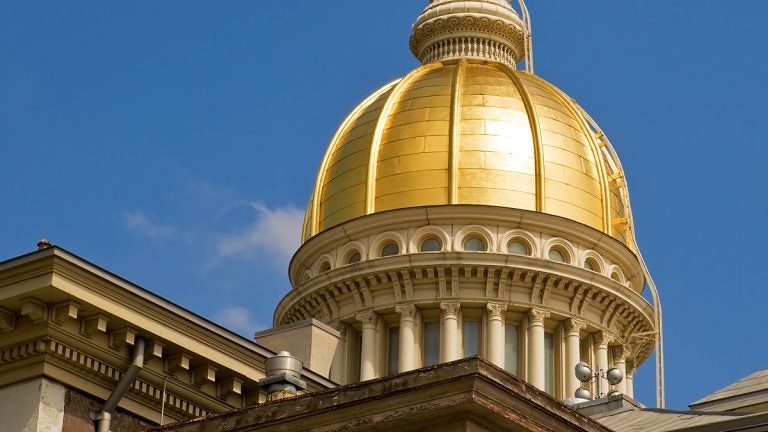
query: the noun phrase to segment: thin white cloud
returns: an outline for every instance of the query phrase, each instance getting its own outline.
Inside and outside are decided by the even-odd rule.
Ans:
[[[178,229],[172,226],[159,224],[152,221],[141,211],[135,211],[131,212],[125,212],[123,215],[125,226],[132,231],[156,241],[168,240],[176,237],[178,233]]]
[[[272,209],[258,203],[252,203],[251,207],[256,211],[256,219],[244,229],[231,235],[226,236],[218,242],[216,260],[234,259],[269,258],[275,264],[283,268],[300,244],[301,228],[303,221],[304,211],[291,206]]]
[[[253,319],[251,312],[243,307],[237,306],[233,306],[221,310],[215,313],[214,318],[215,322],[228,329],[251,339],[254,333],[269,327],[259,323]]]

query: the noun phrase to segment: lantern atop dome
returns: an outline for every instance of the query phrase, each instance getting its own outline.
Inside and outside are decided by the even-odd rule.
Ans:
[[[462,58],[488,60],[503,63],[513,68],[522,60],[527,58],[529,27],[526,22],[511,5],[509,1],[501,0],[432,0],[415,22],[410,40],[411,51],[424,64],[440,61]]]

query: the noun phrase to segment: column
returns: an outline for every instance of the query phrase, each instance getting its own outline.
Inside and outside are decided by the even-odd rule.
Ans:
[[[609,333],[601,331],[592,334],[594,350],[595,350],[595,367],[596,371],[601,370],[604,372],[608,370],[609,366],[608,351],[608,345],[612,339]],[[593,394],[597,397],[601,397],[609,392],[607,380],[601,379],[596,388]]]
[[[635,369],[635,364],[634,360],[626,359],[626,374],[625,378],[626,384],[626,395],[634,399],[633,388],[633,376]]]
[[[362,322],[362,339],[361,348],[360,381],[366,381],[379,377],[376,371],[377,345],[376,328],[378,315],[372,311],[367,311],[356,314],[356,319]]]
[[[458,313],[460,306],[460,302],[442,302],[440,306],[443,312],[442,317],[441,346],[440,361],[444,363],[459,359],[458,322]]]
[[[622,373],[624,377],[622,381],[618,384],[614,386],[615,390],[623,394],[627,394],[627,380],[626,359],[630,354],[630,350],[623,345],[612,348],[613,353],[613,357],[614,367],[618,368]]]
[[[596,360],[595,368],[605,371],[609,368],[608,353],[608,345],[612,340],[612,336],[606,332],[601,331],[592,334],[595,353],[595,362]]]
[[[489,302],[486,307],[487,311],[488,340],[487,355],[487,360],[501,368],[504,368],[505,356],[504,312],[507,310],[507,305],[503,303],[497,303]]]
[[[529,322],[528,335],[528,341],[529,345],[528,350],[528,382],[541,390],[545,390],[545,338],[544,319],[549,316],[549,312],[541,309],[533,308],[528,313]]]
[[[412,303],[408,305],[400,305],[396,306],[396,310],[400,315],[399,338],[398,370],[400,373],[416,369],[417,365],[416,352],[416,315],[417,309]]]
[[[586,322],[572,318],[565,321],[566,339],[566,365],[565,369],[566,381],[566,388],[565,397],[573,397],[575,391],[583,384],[575,377],[575,366],[581,361],[580,348],[580,331],[586,328]]]

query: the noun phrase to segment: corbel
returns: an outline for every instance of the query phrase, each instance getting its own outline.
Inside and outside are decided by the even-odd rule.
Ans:
[[[109,317],[100,314],[89,317],[82,320],[81,325],[80,333],[85,336],[89,338],[93,337],[97,333],[106,333]]]
[[[47,320],[48,316],[48,310],[47,305],[43,303],[32,298],[29,298],[21,300],[21,315],[29,317],[34,323],[39,323]]]
[[[13,311],[0,307],[0,333],[6,333],[11,331],[15,329],[16,315]]]
[[[53,322],[59,324],[63,324],[69,320],[77,320],[80,307],[78,303],[71,301],[67,301],[53,306]]]
[[[165,348],[165,344],[155,340],[153,340],[148,343],[147,349],[147,353],[151,356],[158,359],[163,357],[163,349]]]
[[[224,380],[219,383],[218,390],[218,397],[223,398],[227,398],[231,396],[238,396],[242,395],[243,391],[243,386],[244,380],[237,377],[233,377]]]
[[[192,357],[184,352],[167,357],[165,370],[171,373],[175,373],[181,371],[188,371],[190,368],[190,364]]]
[[[217,368],[210,365],[206,365],[193,370],[192,375],[193,381],[196,385],[201,386],[207,383],[215,383],[216,379],[216,373],[218,370]]]
[[[137,331],[130,328],[124,328],[119,330],[113,331],[110,335],[110,339],[109,343],[110,347],[116,350],[119,350],[127,346],[133,346],[135,343],[135,339],[138,334]]]

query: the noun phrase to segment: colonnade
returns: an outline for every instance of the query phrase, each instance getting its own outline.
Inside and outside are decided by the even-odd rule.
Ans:
[[[545,390],[546,383],[545,350],[546,320],[551,315],[546,309],[534,308],[527,311],[527,328],[526,343],[522,348],[525,368],[519,372],[520,377],[541,390]],[[611,367],[617,367],[624,373],[625,379],[613,388],[631,397],[633,393],[633,371],[635,366],[629,349],[623,345],[611,345],[614,340],[612,335],[603,331],[589,333],[592,342],[593,368],[606,370]],[[578,381],[573,371],[574,366],[582,360],[582,340],[588,325],[582,319],[570,318],[563,321],[561,326],[562,348],[562,370],[559,375],[563,382],[563,397],[572,397],[576,389],[585,384]],[[398,373],[417,369],[422,363],[419,346],[419,309],[413,304],[396,306],[396,311],[399,315]],[[381,342],[378,332],[378,314],[372,311],[358,313],[356,317],[361,323],[360,365],[360,381],[378,378],[381,374],[378,366],[381,353],[379,349]],[[483,358],[503,369],[505,361],[505,314],[508,306],[503,303],[488,302],[485,309],[485,347]],[[441,320],[439,362],[449,362],[461,358],[461,349],[460,317],[461,303],[457,301],[440,302]]]

